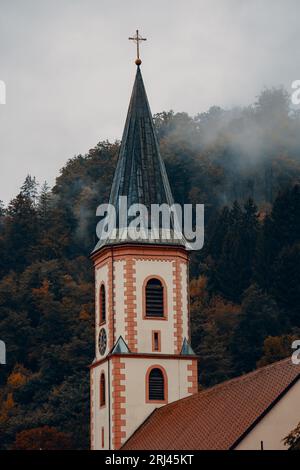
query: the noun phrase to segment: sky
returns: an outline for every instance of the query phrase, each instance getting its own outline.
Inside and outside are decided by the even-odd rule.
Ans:
[[[85,154],[101,140],[121,138],[135,73],[135,45],[127,39],[138,29],[147,40],[141,45],[142,71],[152,113],[170,110],[187,112],[191,115],[207,111],[210,106],[216,105],[227,108],[252,104],[263,88],[283,85],[290,93],[292,81],[300,78],[299,54],[300,48],[299,16],[300,12],[300,0],[50,0],[0,0],[0,80],[6,84],[6,104],[0,104],[0,199],[6,203],[17,194],[27,174],[34,175],[41,184],[46,180],[51,187],[66,161],[78,154]]]

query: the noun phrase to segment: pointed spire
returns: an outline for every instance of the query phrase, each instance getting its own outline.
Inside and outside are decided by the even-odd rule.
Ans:
[[[121,145],[117,167],[113,182],[110,199],[110,203],[117,207],[119,196],[127,196],[128,200],[128,206],[135,203],[139,203],[144,204],[148,209],[152,203],[162,204],[163,203],[172,204],[173,200],[163,160],[160,154],[152,116],[143,81],[140,68],[138,65],[130,102]]]
[[[120,206],[120,196],[127,196],[127,208],[135,204],[143,204],[151,215],[151,204],[166,204],[171,207],[174,202],[164,163],[160,153],[154,124],[139,64],[137,70],[122,138],[117,165],[115,172],[110,195],[110,204],[114,206],[116,215],[116,229],[113,236],[99,241],[93,251],[93,254],[105,245],[113,245],[133,241],[121,235],[125,225],[118,224],[122,218],[119,214]],[[155,240],[146,238],[138,240],[142,243],[177,245],[187,247],[186,241],[183,236],[163,237],[161,231]],[[160,231],[165,227],[159,227]]]

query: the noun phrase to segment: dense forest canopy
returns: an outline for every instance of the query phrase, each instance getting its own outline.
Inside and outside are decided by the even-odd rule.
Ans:
[[[199,384],[205,387],[285,357],[291,353],[291,342],[300,335],[300,114],[290,109],[288,95],[282,88],[263,91],[255,104],[246,108],[222,109],[215,106],[205,113],[192,117],[185,113],[163,112],[154,116],[161,150],[176,202],[205,203],[205,248],[191,256],[191,299],[192,345],[199,357]],[[96,207],[103,202],[107,202],[118,153],[119,142],[102,141],[86,155],[79,155],[67,161],[51,190],[45,183],[41,188],[32,176],[27,177],[17,196],[5,207],[0,203],[0,337],[7,345],[7,366],[0,366],[0,448],[33,448],[39,441],[44,448],[89,448],[89,375],[87,367],[94,358],[94,283],[92,266],[88,256],[95,243]]]

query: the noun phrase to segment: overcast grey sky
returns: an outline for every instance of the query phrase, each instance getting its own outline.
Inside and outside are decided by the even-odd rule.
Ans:
[[[0,79],[5,81],[7,89],[7,105],[0,105],[0,198],[6,202],[17,194],[20,186],[28,173],[35,175],[40,182],[46,180],[52,185],[61,168],[69,158],[79,153],[85,153],[100,140],[120,138],[123,127],[135,72],[135,48],[128,38],[138,27],[148,41],[142,45],[143,75],[153,113],[164,110],[185,111],[193,115],[205,111],[212,105],[227,106],[251,104],[264,86],[284,85],[290,92],[291,81],[300,78],[299,54],[300,50],[300,0],[0,0]]]

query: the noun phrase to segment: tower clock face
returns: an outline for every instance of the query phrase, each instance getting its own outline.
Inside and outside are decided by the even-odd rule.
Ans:
[[[104,328],[101,328],[100,332],[99,333],[98,345],[101,356],[102,354],[103,356],[106,350],[107,342],[107,337],[106,332]]]

